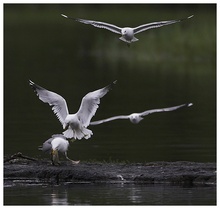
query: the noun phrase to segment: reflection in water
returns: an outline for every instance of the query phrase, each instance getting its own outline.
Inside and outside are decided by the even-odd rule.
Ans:
[[[67,190],[64,188],[62,192],[61,191],[56,189],[56,188],[57,187],[53,188],[50,197],[51,195],[51,205],[68,205],[68,201]],[[50,199],[49,197],[48,199]]]
[[[57,186],[31,186],[19,185],[12,187],[4,187],[4,204],[7,205],[216,205],[216,187],[184,187],[164,185],[133,184],[92,184],[86,183],[84,184],[69,184]]]
[[[130,187],[130,190],[128,198],[132,203],[136,204],[140,204],[141,202],[141,197],[140,190],[139,189],[135,189],[133,186],[131,189]]]

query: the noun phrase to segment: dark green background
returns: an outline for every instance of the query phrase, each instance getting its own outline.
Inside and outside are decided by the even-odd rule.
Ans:
[[[19,151],[33,157],[47,157],[36,148],[52,135],[64,131],[48,105],[41,102],[28,85],[28,78],[40,85],[61,95],[66,99],[70,112],[74,113],[78,110],[82,97],[87,93],[102,87],[117,79],[117,84],[112,91],[101,100],[101,105],[93,119],[97,120],[120,114],[128,114],[156,108],[168,107],[190,102],[195,104],[191,107],[173,112],[153,114],[147,117],[139,125],[134,125],[127,121],[115,121],[97,126],[90,127],[94,134],[92,139],[77,141],[70,145],[69,158],[90,161],[96,160],[105,161],[128,161],[135,162],[188,160],[193,161],[211,162],[216,160],[216,4],[178,4],[174,5],[164,4],[126,4],[122,5],[110,4],[95,4],[91,5],[81,4],[28,4],[4,4],[4,155],[9,155]],[[145,23],[157,21],[184,18],[194,14],[193,18],[183,22],[144,32],[136,35],[139,41],[134,43],[129,47],[123,42],[118,39],[119,35],[106,30],[96,28],[63,18],[60,13],[75,17],[112,23],[121,27],[128,26],[134,27]]]

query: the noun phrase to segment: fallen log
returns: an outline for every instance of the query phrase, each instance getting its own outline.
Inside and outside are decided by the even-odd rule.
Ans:
[[[24,157],[18,156],[19,160],[15,160],[15,155],[11,159],[4,162],[4,183],[13,182],[34,182],[52,184],[60,184],[65,182],[78,183],[95,183],[99,182],[110,183],[131,183],[154,184],[160,183],[161,184],[178,184],[190,186],[199,185],[205,185],[216,186],[216,163],[206,163],[182,161],[174,162],[160,162],[138,163],[107,163],[95,162],[91,163],[87,162],[82,162],[76,165],[74,165],[67,161],[63,162],[58,166],[53,166],[49,160],[38,160],[34,158]]]

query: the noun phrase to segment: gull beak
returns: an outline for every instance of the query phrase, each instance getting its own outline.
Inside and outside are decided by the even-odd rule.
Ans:
[[[52,157],[51,155],[52,164],[54,165],[56,163],[60,164],[59,163],[58,150],[54,150],[52,149],[51,153]]]

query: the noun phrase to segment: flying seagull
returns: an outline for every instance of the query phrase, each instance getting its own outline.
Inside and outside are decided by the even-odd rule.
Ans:
[[[61,14],[64,18],[68,18],[85,24],[89,24],[94,26],[95,27],[106,29],[112,32],[122,35],[119,39],[129,44],[132,42],[138,41],[138,40],[134,35],[139,33],[150,29],[157,28],[167,25],[173,24],[179,22],[192,18],[195,15],[192,15],[186,18],[178,20],[174,20],[155,22],[149,23],[138,26],[134,28],[128,27],[126,27],[122,28],[115,25],[103,22],[98,21],[88,20],[76,18],[68,17],[67,15]]]
[[[54,113],[57,117],[63,126],[63,129],[68,128],[63,133],[66,138],[83,139],[81,138],[89,139],[93,133],[91,130],[87,129],[87,126],[89,126],[91,118],[95,115],[100,103],[100,99],[112,88],[116,81],[109,85],[103,88],[89,93],[84,96],[81,103],[79,110],[74,114],[69,114],[69,113],[66,101],[63,97],[54,92],[49,91],[29,80],[29,84],[33,89],[41,101],[47,103],[51,106]]]
[[[77,164],[81,161],[74,161],[70,159],[67,155],[67,151],[69,146],[69,141],[61,134],[54,134],[56,135],[52,135],[52,137],[44,142],[43,145],[38,148],[38,149],[44,151],[42,152],[50,153],[51,155],[51,160],[53,165],[55,165],[57,162],[59,165],[59,159],[58,152],[63,153],[64,153],[65,157],[69,160],[74,164]]]
[[[191,103],[186,103],[188,104],[184,104],[177,106],[165,108],[157,109],[148,110],[141,113],[133,113],[129,115],[124,115],[116,116],[101,120],[90,122],[90,125],[97,125],[114,120],[121,119],[129,119],[131,123],[138,124],[141,120],[145,119],[143,117],[153,113],[160,112],[162,112],[173,111],[183,107],[188,107],[194,105]]]

